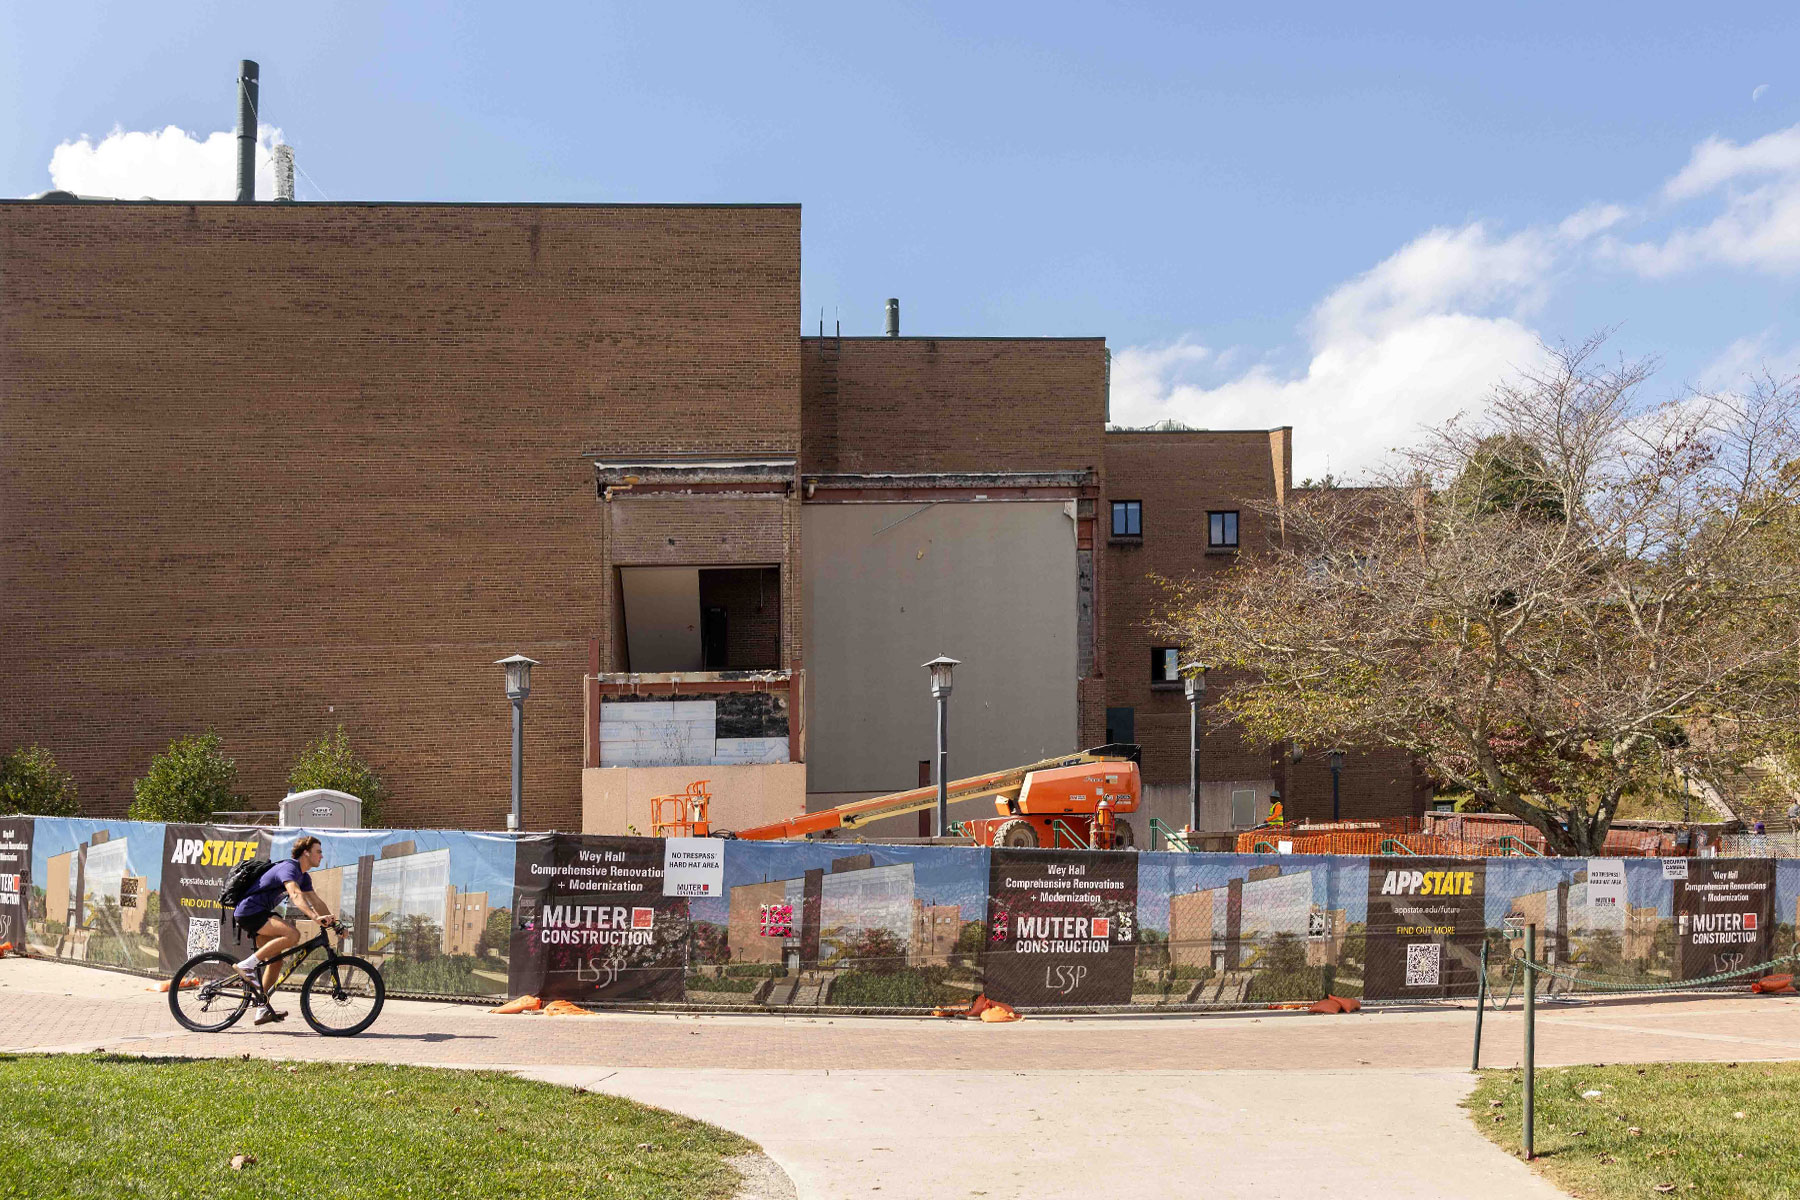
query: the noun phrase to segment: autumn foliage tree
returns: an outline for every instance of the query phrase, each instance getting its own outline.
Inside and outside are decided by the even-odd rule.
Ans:
[[[1261,743],[1391,745],[1415,754],[1435,777],[1535,826],[1559,854],[1596,854],[1625,797],[1686,788],[1690,778],[1797,742],[1796,663],[1800,650],[1800,559],[1793,534],[1800,498],[1800,385],[1767,377],[1738,392],[1642,404],[1647,365],[1602,362],[1598,339],[1548,352],[1548,364],[1498,388],[1481,416],[1450,421],[1384,467],[1367,487],[1302,491],[1271,512],[1275,543],[1217,579],[1173,585],[1161,630],[1209,665],[1226,668],[1213,713]]]

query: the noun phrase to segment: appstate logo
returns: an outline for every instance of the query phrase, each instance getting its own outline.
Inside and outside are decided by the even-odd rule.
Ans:
[[[1386,873],[1380,895],[1423,896],[1458,896],[1473,895],[1475,890],[1475,872],[1468,870],[1441,870],[1421,871],[1391,870]]]
[[[179,839],[170,856],[171,865],[232,866],[256,856],[260,844],[255,840]]]

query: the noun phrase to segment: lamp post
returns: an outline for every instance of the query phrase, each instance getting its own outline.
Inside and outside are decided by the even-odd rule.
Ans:
[[[1340,775],[1345,756],[1344,752],[1340,749],[1334,749],[1328,752],[1328,758],[1332,779],[1333,821],[1340,820]]]
[[[922,666],[929,670],[931,693],[936,701],[936,756],[935,773],[937,788],[935,836],[946,837],[948,826],[947,716],[947,701],[952,688],[952,671],[959,661],[941,654]]]
[[[523,702],[530,692],[530,669],[540,663],[523,655],[514,654],[495,663],[505,668],[506,694],[512,706],[512,800],[508,820],[508,831],[517,832],[522,829]]]
[[[1205,674],[1207,669],[1203,662],[1193,661],[1181,666],[1179,670],[1183,677],[1185,694],[1190,708],[1190,775],[1189,798],[1190,816],[1189,833],[1198,831],[1200,823],[1200,809],[1198,787],[1199,742],[1198,737],[1198,706],[1204,695],[1206,688]]]

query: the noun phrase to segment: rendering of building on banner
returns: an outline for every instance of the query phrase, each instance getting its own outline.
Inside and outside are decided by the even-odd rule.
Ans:
[[[988,996],[1029,1008],[1206,1007],[1308,1001],[1328,992],[1383,1002],[1473,996],[1485,941],[1491,982],[1504,984],[1508,925],[1537,924],[1549,991],[1579,994],[1594,985],[1709,986],[1793,952],[1800,909],[1800,860],[1351,857],[985,849],[963,847],[540,834],[516,838],[462,830],[324,830],[314,890],[356,927],[352,949],[378,963],[392,995],[472,997],[530,994],[593,1003],[922,1010]],[[0,922],[30,954],[166,976],[194,953],[248,951],[216,899],[233,864],[284,856],[293,834],[257,828],[58,818],[0,820]]]
[[[525,826],[613,835],[651,832],[650,799],[707,783],[716,826],[735,829],[931,781],[935,718],[921,664],[942,653],[960,659],[950,711],[952,773],[959,778],[1116,741],[1143,745],[1143,818],[1187,823],[1188,714],[1174,649],[1146,629],[1169,578],[1222,572],[1281,533],[1262,513],[1291,494],[1292,430],[1120,430],[1110,425],[1110,353],[1104,339],[916,335],[893,304],[886,337],[800,329],[801,213],[797,205],[176,203],[0,201],[0,427],[10,668],[0,680],[0,728],[54,750],[94,814],[123,814],[144,764],[175,737],[210,728],[220,733],[259,807],[281,797],[295,748],[342,725],[394,790],[383,819],[410,828],[501,828],[509,804],[508,709],[493,661],[519,651],[539,661],[525,713]],[[1331,812],[1327,763],[1207,731],[1200,751],[1202,827],[1223,831],[1257,824],[1278,788],[1290,819]],[[1414,815],[1425,793],[1403,756],[1352,756],[1342,775],[1346,815]],[[88,866],[126,922],[134,900],[104,851]],[[908,814],[863,832],[916,837],[922,818]],[[992,815],[975,801],[950,816]]]

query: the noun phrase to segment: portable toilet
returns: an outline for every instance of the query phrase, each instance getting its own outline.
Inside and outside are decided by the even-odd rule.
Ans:
[[[322,788],[290,793],[280,803],[280,824],[285,827],[343,828],[362,828],[362,800],[348,793]]]

